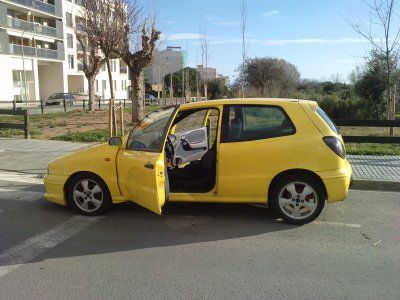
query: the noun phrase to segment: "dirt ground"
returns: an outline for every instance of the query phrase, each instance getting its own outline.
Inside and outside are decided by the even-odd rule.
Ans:
[[[30,118],[30,129],[32,138],[39,139],[52,139],[64,135],[69,132],[85,132],[93,130],[107,130],[108,126],[108,111],[104,110],[96,110],[92,112],[75,110],[65,113],[53,113],[42,115],[32,115]],[[2,132],[1,136],[6,137],[22,137],[24,133],[20,130],[8,130]],[[132,128],[131,118],[131,114],[126,108],[124,114],[124,125],[126,131]],[[21,118],[15,117],[3,117],[2,121],[17,123],[22,121]],[[117,113],[117,127],[120,121],[119,113]]]

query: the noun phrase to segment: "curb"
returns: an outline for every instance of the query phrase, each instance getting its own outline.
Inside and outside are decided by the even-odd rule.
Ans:
[[[400,182],[398,181],[385,181],[371,180],[367,180],[353,179],[353,185],[350,189],[357,190],[366,190],[379,191],[400,192]]]

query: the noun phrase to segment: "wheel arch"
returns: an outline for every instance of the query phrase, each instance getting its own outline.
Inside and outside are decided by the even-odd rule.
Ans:
[[[291,169],[289,170],[285,170],[278,174],[274,177],[269,185],[268,192],[268,203],[271,203],[273,199],[272,199],[274,192],[274,190],[278,182],[283,178],[290,175],[304,175],[312,177],[315,180],[320,184],[323,190],[324,196],[326,200],[327,198],[327,190],[322,178],[312,171],[304,169]]]

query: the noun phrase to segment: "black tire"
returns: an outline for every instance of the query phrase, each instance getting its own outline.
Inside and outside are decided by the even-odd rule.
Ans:
[[[67,204],[79,213],[83,215],[94,216],[100,215],[104,214],[109,211],[112,206],[112,202],[110,193],[108,188],[104,181],[98,176],[94,174],[90,173],[81,173],[71,179],[68,184],[66,188]],[[101,198],[99,193],[93,193],[91,196],[93,200],[88,199],[88,210],[84,210],[83,207],[77,203],[86,201],[81,197],[77,197],[76,202],[74,198],[74,192],[77,188],[79,193],[85,194],[83,184],[80,184],[84,181],[88,181],[88,189],[94,191],[94,183],[100,187],[101,191]],[[96,206],[93,201],[101,199],[101,203],[98,207],[94,208]],[[83,191],[78,190],[80,189]]]
[[[274,187],[272,195],[272,207],[286,223],[301,225],[314,221],[320,215],[325,204],[325,196],[324,189],[320,182],[311,176],[303,174],[293,174],[284,177],[279,180]],[[284,188],[292,183],[296,183],[295,188],[301,188],[302,184],[307,185],[313,189],[315,193],[316,197],[315,201],[316,207],[313,212],[309,211],[309,215],[305,215],[298,218],[291,217],[289,211],[281,207],[279,200],[280,195]],[[307,210],[302,204],[302,200],[299,201],[300,197],[296,196],[292,196],[297,200],[290,200],[294,202],[287,205],[291,207],[295,208],[296,205],[300,211],[302,209]],[[298,194],[302,193],[296,192]],[[289,199],[291,198],[289,195]]]

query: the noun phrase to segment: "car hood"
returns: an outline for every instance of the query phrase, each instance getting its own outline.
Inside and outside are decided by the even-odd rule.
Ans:
[[[115,162],[116,156],[118,152],[119,148],[115,146],[111,146],[106,143],[96,144],[76,151],[65,155],[58,158],[49,163],[48,167],[48,171],[50,174],[63,175],[70,175],[74,173],[83,171],[94,172],[98,167],[106,162],[110,163]]]

